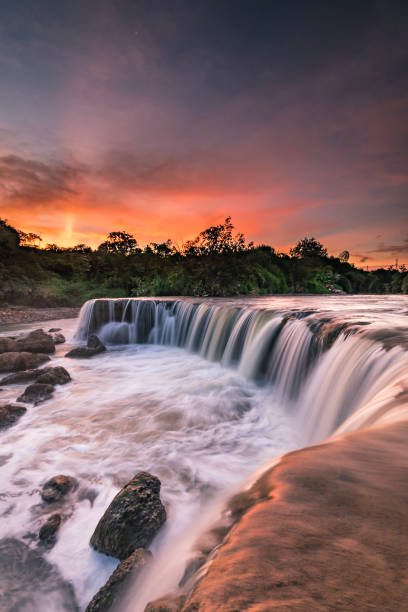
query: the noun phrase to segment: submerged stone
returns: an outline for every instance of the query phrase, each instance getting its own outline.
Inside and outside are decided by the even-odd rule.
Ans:
[[[50,384],[37,383],[33,383],[27,387],[23,393],[18,399],[17,401],[28,403],[32,403],[37,404],[47,400],[51,397],[54,391],[54,386]]]
[[[64,356],[71,358],[88,358],[98,354],[105,351],[106,347],[96,335],[92,334],[89,337],[88,342],[86,347],[82,346],[72,349]]]
[[[147,548],[166,519],[166,511],[160,499],[160,479],[146,472],[140,472],[118,493],[109,506],[100,520],[92,536],[90,543],[98,551],[117,558],[121,560],[125,559],[138,548]]]
[[[0,429],[4,429],[12,425],[26,412],[26,407],[14,404],[7,404],[0,407]]]
[[[41,494],[42,499],[46,502],[50,503],[58,501],[74,488],[75,481],[72,477],[64,475],[57,475],[46,482],[43,487]]]
[[[61,524],[62,519],[60,514],[54,514],[48,518],[46,522],[41,526],[39,533],[39,539],[46,543],[53,543],[56,538],[56,534]]]
[[[62,612],[79,612],[72,586],[63,579],[56,567],[43,558],[39,551],[30,549],[25,543],[13,538],[5,538],[0,541],[0,610],[14,612],[48,611],[55,610]]]
[[[116,606],[126,584],[130,578],[134,579],[135,577],[148,562],[152,556],[150,552],[140,548],[136,550],[127,558],[120,563],[103,587],[99,590],[88,605],[85,612],[107,612],[114,609],[113,606]]]

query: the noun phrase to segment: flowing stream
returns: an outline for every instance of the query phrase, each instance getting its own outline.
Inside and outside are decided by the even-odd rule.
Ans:
[[[198,537],[217,519],[228,496],[253,479],[255,473],[287,451],[354,430],[408,418],[408,299],[404,296],[308,296],[220,300],[167,299],[93,300],[84,305],[78,321],[47,322],[30,328],[62,326],[69,344],[58,346],[52,365],[63,365],[70,373],[74,382],[57,387],[53,398],[28,410],[16,425],[1,433],[0,538],[17,538],[33,550],[38,550],[36,535],[45,518],[56,511],[40,502],[40,488],[47,478],[60,473],[73,475],[79,487],[59,509],[65,517],[55,546],[42,554],[59,571],[59,579],[49,572],[47,590],[25,581],[27,596],[18,612],[75,610],[74,598],[82,611],[116,566],[118,561],[92,551],[88,543],[96,524],[114,495],[137,471],[146,470],[162,479],[162,497],[168,512],[167,523],[153,543],[154,562],[141,583],[134,585],[124,607],[130,612],[144,611],[145,604],[177,587]],[[97,333],[110,350],[89,360],[63,358],[71,344],[85,343],[90,333]],[[24,385],[2,387],[1,400],[14,401]],[[73,584],[74,596],[68,600],[60,581]]]

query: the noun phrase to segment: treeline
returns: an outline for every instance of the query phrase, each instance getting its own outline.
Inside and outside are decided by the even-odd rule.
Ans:
[[[206,228],[195,238],[178,247],[169,240],[162,243],[151,243],[142,249],[133,235],[126,232],[111,232],[95,251],[83,243],[67,249],[51,243],[40,249],[41,237],[36,234],[21,232],[0,218],[0,301],[5,302],[39,306],[78,305],[94,297],[156,296],[221,296],[301,293],[408,293],[408,274],[404,266],[366,272],[349,263],[349,254],[346,250],[337,257],[329,256],[323,245],[312,237],[301,240],[288,254],[276,252],[272,246],[248,243],[243,234],[235,232],[229,216],[224,223]]]

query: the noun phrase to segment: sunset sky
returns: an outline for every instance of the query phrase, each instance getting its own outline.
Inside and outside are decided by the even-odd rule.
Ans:
[[[358,265],[388,264],[397,258],[408,265],[408,43],[408,2],[383,1],[166,0],[22,0],[3,3],[0,30],[0,216],[22,230],[38,232],[44,240],[66,246],[84,242],[96,247],[109,231],[124,229],[135,234],[140,244],[172,238],[178,244],[231,214],[235,226],[252,240],[271,244],[285,251],[304,235],[313,235],[325,244],[332,255],[347,248]]]

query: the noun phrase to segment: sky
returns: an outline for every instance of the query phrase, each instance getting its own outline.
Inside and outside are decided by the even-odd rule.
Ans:
[[[236,228],[256,243],[267,243],[284,252],[305,235],[317,237],[334,256],[347,248],[355,264],[373,266],[408,261],[408,3],[395,1],[233,0],[111,0],[0,0],[0,216],[20,229],[41,234],[43,242],[69,246],[82,242],[96,247],[110,231],[125,230],[133,233],[141,245],[171,238],[177,245],[230,215]]]

